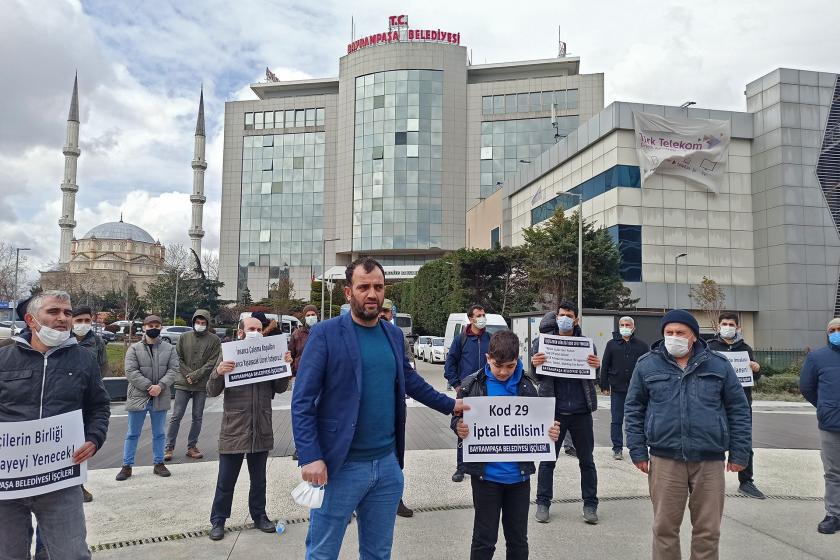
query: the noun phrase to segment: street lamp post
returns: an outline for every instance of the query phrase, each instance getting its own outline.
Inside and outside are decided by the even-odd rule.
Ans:
[[[558,196],[571,196],[576,197],[578,201],[577,204],[579,206],[578,235],[578,272],[577,295],[578,317],[582,317],[583,304],[582,303],[582,291],[583,265],[582,252],[583,248],[582,203],[582,193],[560,192],[559,191]]]
[[[338,241],[340,238],[332,238],[328,239],[322,239],[322,263],[321,286],[321,311],[320,316],[321,320],[324,320],[325,314],[325,295],[326,279],[325,274],[326,270],[325,263],[326,265],[326,260],[325,256],[326,252],[326,243],[332,241]]]
[[[687,253],[682,253],[674,257],[675,267],[674,295],[674,302],[673,309],[677,309],[677,293],[678,271],[678,259],[682,258],[687,256]]]
[[[14,302],[14,307],[17,307],[18,295],[18,285],[19,263],[19,255],[21,251],[28,251],[32,249],[28,248],[16,248],[15,251],[16,251],[15,272],[14,279],[13,294],[12,298]],[[14,314],[15,312],[13,307],[11,312],[12,314],[10,318],[13,322],[15,317]]]

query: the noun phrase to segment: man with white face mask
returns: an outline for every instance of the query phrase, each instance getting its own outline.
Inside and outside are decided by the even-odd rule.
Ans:
[[[647,475],[654,515],[652,553],[653,559],[677,559],[681,557],[679,533],[687,501],[692,523],[691,558],[719,558],[720,528],[724,506],[725,470],[738,473],[748,464],[751,447],[751,427],[748,403],[737,376],[726,358],[711,350],[700,337],[698,322],[685,310],[672,310],[663,317],[661,324],[664,340],[652,344],[650,353],[639,359],[632,376],[625,406],[625,428],[630,456],[636,467]]]
[[[85,443],[76,448],[72,461],[79,464],[91,458],[105,442],[110,414],[110,400],[102,382],[96,360],[88,351],[80,348],[72,334],[72,308],[69,295],[59,291],[46,291],[29,300],[24,318],[28,329],[12,339],[14,343],[0,349],[0,423],[28,421],[51,417],[81,409],[83,415]],[[82,493],[79,485],[26,498],[0,500],[0,558],[28,558],[32,539],[32,514],[36,518],[42,542],[49,557],[53,560],[91,558],[86,541],[85,513],[82,508]]]
[[[709,343],[709,349],[720,352],[747,352],[750,361],[749,365],[753,373],[753,377],[756,381],[761,377],[760,366],[754,359],[753,349],[748,345],[741,334],[738,314],[733,312],[724,312],[719,315],[718,333]],[[739,493],[757,499],[763,499],[767,497],[754,485],[753,472],[753,452],[751,452],[748,464],[744,470],[738,472],[739,486]],[[752,387],[743,387],[748,403],[752,406]]]
[[[271,403],[275,394],[283,393],[288,387],[289,377],[232,387],[225,387],[225,376],[234,371],[234,361],[219,361],[206,385],[207,394],[213,398],[224,392],[222,422],[219,439],[219,470],[215,494],[210,516],[212,527],[208,537],[212,540],[222,540],[225,534],[224,525],[230,515],[235,486],[243,461],[247,460],[250,481],[249,512],[256,528],[264,532],[275,532],[275,526],[266,515],[266,469],[268,454],[274,446]],[[258,318],[249,317],[240,321],[237,332],[237,339],[254,339],[262,337],[262,325]],[[287,352],[285,359],[288,364],[291,359]]]

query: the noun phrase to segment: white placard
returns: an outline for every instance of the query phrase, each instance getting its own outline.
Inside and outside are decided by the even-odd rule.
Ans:
[[[287,334],[273,336],[233,341],[221,344],[223,361],[232,361],[236,363],[234,370],[225,376],[225,387],[239,386],[291,376],[291,366],[282,359],[287,350]]]
[[[752,370],[750,366],[750,360],[748,352],[742,351],[744,352],[720,352],[723,356],[727,358],[732,366],[741,383],[742,387],[754,387],[754,379]]]
[[[582,379],[596,379],[596,369],[588,365],[587,360],[589,356],[594,354],[594,346],[592,338],[559,336],[554,335],[540,334],[538,352],[546,354],[546,362],[541,366],[537,367],[536,372],[539,375],[558,377]]]
[[[469,436],[463,440],[463,462],[509,462],[532,461],[556,461],[554,445],[548,435],[548,430],[553,426],[555,399],[547,397],[466,397],[463,402],[471,407],[464,414],[464,421],[469,427]]]
[[[73,464],[72,456],[85,442],[82,410],[77,410],[38,420],[0,423],[0,500],[30,497],[86,483],[87,463]]]

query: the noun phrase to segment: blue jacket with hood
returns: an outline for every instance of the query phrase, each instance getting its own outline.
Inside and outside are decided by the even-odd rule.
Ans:
[[[800,389],[803,396],[813,405],[817,408],[817,416],[819,429],[831,432],[840,432],[840,347],[830,344],[825,347],[811,351],[807,356],[801,370],[800,379]]]

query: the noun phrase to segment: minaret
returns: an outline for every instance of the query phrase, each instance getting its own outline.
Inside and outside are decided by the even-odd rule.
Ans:
[[[79,128],[78,81],[76,75],[74,83],[67,125],[66,142],[63,151],[65,157],[64,178],[60,188],[63,194],[62,207],[62,213],[58,223],[61,229],[61,234],[59,264],[63,264],[69,262],[71,258],[71,249],[75,224],[75,197],[78,187],[76,183],[77,167],[77,160],[80,155],[79,142]]]
[[[193,190],[190,199],[192,206],[192,219],[189,231],[192,249],[199,258],[201,257],[201,243],[205,232],[202,228],[203,214],[203,206],[206,201],[204,194],[204,176],[207,165],[205,158],[205,133],[203,91],[202,86],[200,98],[198,114],[195,132],[194,157],[192,161],[193,177]]]

